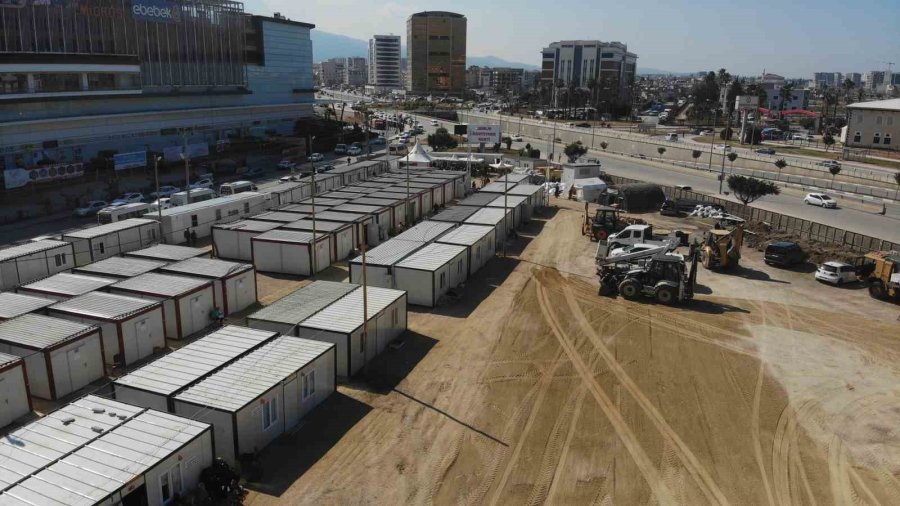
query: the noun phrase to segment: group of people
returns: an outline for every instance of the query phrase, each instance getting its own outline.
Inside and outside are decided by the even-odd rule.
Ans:
[[[185,242],[188,246],[196,247],[197,243],[197,233],[193,230],[185,229],[183,236],[184,236]]]

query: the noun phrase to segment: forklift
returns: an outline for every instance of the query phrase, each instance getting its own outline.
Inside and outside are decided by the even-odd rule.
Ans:
[[[584,214],[582,228],[582,235],[588,235],[592,241],[599,241],[607,239],[610,235],[625,228],[626,224],[620,217],[620,210],[616,208],[607,206],[598,206],[593,216],[590,215],[588,203],[585,203]]]

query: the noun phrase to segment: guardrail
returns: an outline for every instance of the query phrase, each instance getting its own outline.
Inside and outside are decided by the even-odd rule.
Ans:
[[[738,216],[750,222],[759,222],[766,223],[774,229],[797,235],[802,239],[812,240],[829,244],[843,246],[859,252],[896,250],[900,250],[900,244],[874,237],[856,233],[815,222],[749,206],[701,193],[682,190],[671,186],[659,185],[667,195],[677,198],[687,198],[710,204],[722,206],[726,212]],[[606,175],[613,184],[646,183],[644,181],[618,176]]]

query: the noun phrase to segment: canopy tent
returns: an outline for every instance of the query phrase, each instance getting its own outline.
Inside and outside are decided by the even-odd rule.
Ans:
[[[436,161],[466,162],[477,163],[483,163],[485,159],[476,157],[474,155],[462,156],[455,154],[449,157],[444,156],[440,157],[433,157],[432,159]]]
[[[402,165],[408,164],[409,166],[418,167],[431,167],[433,159],[417,141],[414,146],[406,156],[399,158],[398,162]]]
[[[489,164],[489,168],[490,167],[499,171],[510,171],[516,167],[512,164],[506,163],[501,161],[493,164]]]

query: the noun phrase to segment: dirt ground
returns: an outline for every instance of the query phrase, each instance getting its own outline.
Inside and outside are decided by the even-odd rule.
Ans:
[[[430,311],[412,308],[404,347],[385,352],[354,382],[342,386],[293,433],[270,447],[263,456],[264,478],[251,486],[247,504],[707,504],[900,504],[900,358],[898,306],[872,300],[861,287],[836,288],[815,283],[810,269],[791,271],[764,266],[760,253],[745,248],[741,269],[728,275],[700,270],[697,300],[680,308],[598,296],[592,261],[595,244],[581,236],[579,207],[553,199],[562,207],[534,220],[511,247],[509,257],[494,259],[466,286],[462,302]],[[298,282],[260,277],[261,297],[267,302],[296,288]],[[693,227],[686,221],[643,216],[662,228]],[[342,269],[331,269],[329,277],[339,279]]]

